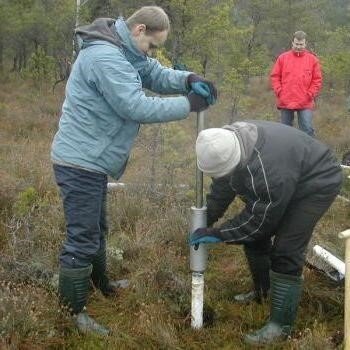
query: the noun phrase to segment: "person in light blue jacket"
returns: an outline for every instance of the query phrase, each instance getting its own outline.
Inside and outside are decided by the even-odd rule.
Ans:
[[[106,247],[105,236],[107,232],[106,209],[107,175],[118,180],[124,172],[131,149],[141,124],[166,122],[184,119],[193,111],[202,111],[215,102],[217,97],[216,89],[213,83],[194,73],[162,67],[158,61],[147,56],[149,50],[159,47],[165,42],[170,28],[169,19],[163,9],[155,6],[147,6],[141,8],[125,21],[121,18],[116,20],[103,18],[99,18],[89,25],[81,27],[76,30],[80,51],[72,69],[66,88],[66,94],[58,129],[52,144],[51,155],[56,181],[59,187],[63,203],[67,235],[60,254],[59,293],[62,303],[69,306],[79,331],[108,334],[109,330],[87,315],[85,309],[90,281],[106,295],[114,295],[120,284],[109,280],[106,273]],[[180,95],[175,97],[147,97],[143,91],[143,87],[159,94]]]

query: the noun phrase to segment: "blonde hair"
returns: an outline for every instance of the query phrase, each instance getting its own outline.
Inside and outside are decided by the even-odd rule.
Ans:
[[[166,31],[170,31],[170,22],[168,16],[162,8],[157,6],[144,6],[135,12],[126,20],[127,26],[131,29],[136,25],[141,24],[145,24],[147,32]]]

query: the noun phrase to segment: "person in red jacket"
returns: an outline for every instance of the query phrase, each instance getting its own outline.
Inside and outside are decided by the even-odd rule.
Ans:
[[[315,54],[306,49],[306,34],[302,31],[298,31],[294,33],[292,44],[292,49],[283,53],[277,58],[270,75],[271,83],[277,99],[277,107],[281,112],[281,123],[293,126],[294,112],[297,111],[299,128],[311,136],[314,136],[314,130],[312,120],[313,115],[312,111],[315,106],[314,100],[320,91],[322,84],[322,75],[319,61]]]

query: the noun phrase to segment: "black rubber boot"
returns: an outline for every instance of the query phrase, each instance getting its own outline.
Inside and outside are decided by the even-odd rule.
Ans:
[[[93,332],[102,335],[108,335],[110,331],[89,317],[85,310],[90,283],[90,278],[92,267],[89,266],[85,268],[60,268],[59,275],[59,294],[61,302],[65,305],[68,306],[77,327],[82,333]]]
[[[264,253],[251,249],[246,246],[244,246],[245,253],[253,280],[254,288],[253,290],[247,293],[239,294],[234,297],[235,301],[241,303],[248,303],[254,301],[261,303],[263,299],[267,298],[270,287],[270,256],[268,253]]]
[[[128,288],[129,284],[128,280],[124,280],[110,281],[107,275],[106,268],[106,249],[100,249],[96,255],[92,262],[92,268],[91,279],[95,287],[101,290],[102,294],[107,297],[116,295],[119,289]]]
[[[252,345],[263,345],[272,344],[286,339],[290,335],[296,316],[302,289],[303,277],[282,274],[271,271],[271,310],[270,319],[266,325],[262,328],[253,333],[249,334],[245,336],[245,342]]]

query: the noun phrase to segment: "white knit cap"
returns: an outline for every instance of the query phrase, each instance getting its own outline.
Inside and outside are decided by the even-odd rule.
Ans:
[[[216,178],[222,177],[228,174],[237,166],[240,161],[241,155],[241,151],[239,141],[234,132],[226,129],[218,128],[209,128],[211,129],[206,129],[200,132],[197,138],[196,144],[197,164],[198,168],[205,174],[211,177]]]

